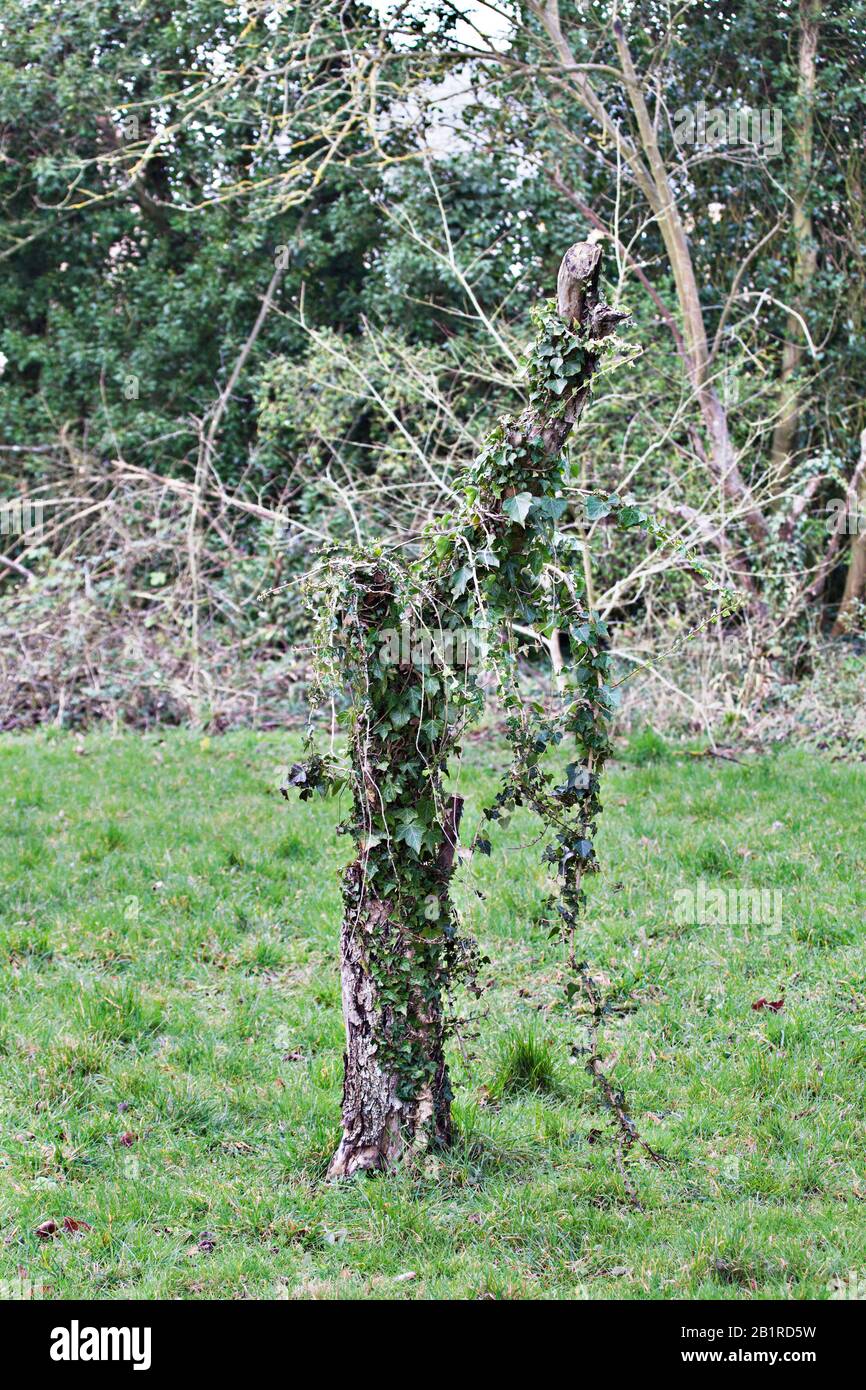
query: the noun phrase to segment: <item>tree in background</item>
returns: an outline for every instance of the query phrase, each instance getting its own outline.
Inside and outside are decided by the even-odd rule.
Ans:
[[[802,543],[820,492],[838,492],[841,477],[854,471],[861,408],[850,372],[861,348],[844,317],[841,294],[857,257],[853,240],[863,196],[839,198],[858,155],[857,130],[862,128],[862,85],[856,76],[864,68],[864,14],[861,6],[779,5],[787,30],[765,6],[690,4],[673,13],[657,4],[538,2],[491,33],[482,7],[468,20],[463,7],[448,7],[418,45],[417,70],[461,62],[478,97],[469,117],[479,147],[507,143],[615,246],[623,284],[630,278],[650,297],[675,347],[690,399],[687,444],[694,471],[704,476],[703,496],[678,499],[677,510],[753,595],[757,613],[778,602],[770,575],[785,567],[791,578],[776,618],[781,628],[803,614],[827,577],[828,532],[823,526],[821,552],[806,558]],[[826,362],[841,357],[841,390],[830,389],[840,435],[811,406],[830,384]]]

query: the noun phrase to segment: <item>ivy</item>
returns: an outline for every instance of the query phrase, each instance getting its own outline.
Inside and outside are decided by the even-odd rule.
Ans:
[[[593,375],[610,353],[626,361],[631,350],[610,332],[620,317],[597,300],[588,280],[592,311],[581,324],[561,317],[553,300],[534,313],[536,340],[526,362],[528,405],[518,417],[500,419],[463,481],[460,504],[425,533],[417,553],[406,562],[385,552],[329,552],[307,592],[316,629],[318,660],[307,758],[288,779],[304,798],[348,786],[353,809],[341,828],[356,842],[357,858],[343,874],[345,918],[363,938],[376,995],[378,1064],[397,1077],[398,1095],[407,1103],[433,1081],[440,1057],[431,1045],[430,1020],[460,980],[478,993],[479,949],[462,931],[448,892],[460,802],[447,794],[446,783],[466,729],[484,710],[483,678],[494,685],[505,712],[511,764],[483,818],[491,828],[522,805],[536,814],[544,832],[543,858],[554,882],[546,913],[552,933],[565,941],[571,976],[563,1001],[570,1005],[577,991],[594,1000],[595,989],[576,942],[589,879],[600,869],[595,847],[604,766],[611,753],[611,725],[617,704],[605,622],[587,606],[582,566],[575,541],[556,528],[570,502],[563,444],[591,389]],[[529,622],[544,636],[557,631],[565,660],[551,706],[524,700],[517,677],[515,622]],[[628,531],[645,526],[662,545],[675,542],[632,501],[613,495],[586,498],[586,518]],[[616,1115],[621,1144],[637,1138],[622,1101],[608,1084],[598,1056],[597,1035],[603,1009],[592,1004],[595,1037],[587,1064]],[[316,752],[317,709],[342,705],[338,718],[348,737],[348,761]],[[490,834],[479,834],[473,851],[491,854]],[[561,745],[569,750],[563,771],[550,766]],[[584,257],[596,266],[598,252]]]

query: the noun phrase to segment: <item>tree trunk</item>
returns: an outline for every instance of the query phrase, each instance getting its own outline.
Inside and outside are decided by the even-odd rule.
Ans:
[[[343,881],[344,912],[341,935],[341,982],[346,1041],[342,1111],[344,1133],[329,1169],[330,1177],[348,1177],[358,1170],[390,1169],[407,1151],[450,1142],[450,1091],[444,1053],[444,1017],[442,994],[448,973],[448,924],[452,916],[448,892],[463,800],[442,794],[441,773],[433,770],[435,754],[414,720],[395,730],[390,719],[394,695],[422,689],[427,670],[404,651],[373,678],[367,660],[381,642],[381,633],[399,626],[400,602],[391,576],[374,561],[359,592],[354,617],[364,657],[358,683],[367,710],[353,738],[355,824],[360,827],[357,858],[345,871]],[[437,850],[419,847],[417,855],[393,839],[397,818],[425,796],[435,800]],[[382,787],[390,784],[402,786],[384,818]]]
[[[341,981],[346,1040],[342,1110],[344,1133],[329,1169],[329,1177],[347,1177],[359,1170],[386,1170],[402,1158],[407,1147],[422,1151],[429,1146],[446,1146],[451,1140],[450,1089],[444,1050],[444,1021],[440,983],[435,981],[428,998],[416,1000],[423,1038],[418,1040],[430,1062],[431,1077],[411,1096],[401,1095],[401,1080],[395,1069],[379,1065],[383,1042],[390,1040],[399,1021],[391,1008],[378,998],[372,948],[390,937],[402,952],[411,953],[414,947],[393,914],[391,905],[366,891],[363,856],[347,868],[344,883],[345,910],[341,934]],[[462,797],[454,796],[449,800],[437,863],[441,876],[440,896],[447,898],[463,805]]]
[[[689,374],[708,440],[707,463],[722,492],[741,513],[743,522],[756,546],[764,547],[769,534],[766,518],[754,502],[740,469],[731,435],[727,411],[712,384],[710,372],[710,356],[702,304],[687,236],[677,201],[659,145],[656,127],[649,111],[622,24],[615,18],[613,28],[628,99],[635,116],[646,167],[635,156],[628,161],[654,213],[668,255],[683,323]],[[748,576],[748,560],[742,555],[740,564]]]
[[[374,559],[353,567],[354,592],[345,614],[348,669],[354,674],[356,723],[353,740],[354,817],[359,855],[344,873],[341,972],[346,1039],[342,1139],[330,1166],[329,1177],[347,1177],[360,1170],[388,1169],[406,1155],[450,1142],[450,1090],[445,1054],[446,1023],[443,999],[461,948],[449,895],[463,800],[442,794],[448,755],[458,753],[447,695],[436,711],[444,730],[429,730],[429,716],[403,717],[405,707],[422,708],[430,673],[402,651],[398,661],[376,656],[383,633],[402,628],[406,600],[394,578],[394,566]],[[608,335],[626,315],[609,309],[598,295],[601,247],[579,242],[563,257],[557,288],[559,314],[588,346],[580,372],[549,414],[532,406],[502,428],[517,458],[532,443],[534,460],[550,468],[561,459],[562,446],[585,405],[598,357],[591,344]],[[454,580],[462,555],[451,570],[431,573],[416,624],[429,634],[454,607]],[[498,523],[490,515],[467,545],[481,550],[498,524],[513,552],[523,546],[525,531],[504,510]],[[419,834],[409,849],[406,827],[425,804],[429,833]],[[448,686],[440,667],[442,690]],[[503,498],[516,491],[505,486]]]
[[[850,488],[847,500],[847,514],[853,534],[851,552],[843,596],[832,631],[833,636],[840,636],[846,633],[855,614],[857,605],[866,597],[866,509],[866,428],[861,435],[860,446],[861,450],[859,465],[855,473],[856,485]]]
[[[788,315],[781,373],[782,402],[779,417],[773,434],[771,456],[778,480],[782,481],[789,470],[798,427],[801,405],[801,389],[796,377],[803,358],[802,326],[799,318],[817,263],[810,205],[811,192],[816,58],[822,0],[800,0],[800,30],[797,111],[794,127],[794,147],[791,186],[792,208],[792,229],[794,241],[793,308],[799,311]]]
[[[342,926],[341,953],[342,998],[347,1042],[345,1055],[342,1112],[344,1132],[329,1169],[329,1177],[351,1176],[356,1170],[385,1170],[396,1163],[409,1145],[424,1150],[431,1142],[446,1146],[451,1139],[450,1092],[445,1058],[442,1007],[439,991],[426,1008],[427,1030],[426,1051],[434,1063],[432,1080],[424,1083],[413,1097],[401,1099],[398,1073],[379,1066],[379,1048],[394,1024],[392,1013],[378,1001],[368,946],[369,935],[400,931],[399,925],[390,921],[388,904],[375,900],[361,906],[365,916],[363,929],[356,929],[354,912],[346,912]],[[360,865],[356,861],[347,872],[363,900]]]

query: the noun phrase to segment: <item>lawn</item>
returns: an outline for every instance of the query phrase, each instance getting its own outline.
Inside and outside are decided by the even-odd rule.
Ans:
[[[601,1050],[644,1138],[671,1161],[659,1167],[634,1150],[628,1164],[642,1210],[629,1200],[614,1160],[613,1131],[594,1084],[569,1047],[584,1038],[559,1010],[562,950],[540,921],[545,891],[538,847],[519,818],[461,871],[458,893],[465,916],[490,959],[483,976],[489,987],[451,1058],[459,1134],[454,1148],[412,1171],[328,1186],[323,1173],[339,1134],[342,1033],[337,966],[339,871],[349,844],[332,833],[340,809],[331,803],[285,804],[276,789],[293,740],[272,734],[114,736],[110,734],[9,737],[0,742],[2,903],[0,939],[0,1275],[7,1297],[22,1289],[46,1298],[793,1298],[851,1296],[866,1284],[866,1202],[864,910],[866,903],[866,769],[788,751],[741,763],[674,753],[651,739],[637,739],[608,774],[600,849],[605,873],[594,880],[583,948],[610,1008]],[[677,893],[713,888],[779,891],[782,914],[765,924],[678,921]],[[471,746],[462,778],[474,803],[495,785],[487,745]],[[778,1013],[754,1003],[785,1000]]]

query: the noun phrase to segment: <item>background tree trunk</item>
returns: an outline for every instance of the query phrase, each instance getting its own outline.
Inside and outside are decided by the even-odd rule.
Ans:
[[[792,307],[800,313],[816,269],[817,259],[810,204],[811,200],[812,161],[816,62],[819,24],[822,8],[821,0],[800,0],[800,31],[797,104],[794,128],[794,146],[791,185],[792,211],[792,230],[794,242],[793,297]],[[771,451],[772,462],[781,481],[789,470],[798,427],[801,404],[801,388],[795,377],[803,358],[803,331],[797,313],[790,313],[787,320],[781,372],[782,399],[781,410],[773,435]]]
[[[696,272],[684,223],[659,143],[657,127],[649,108],[623,25],[616,17],[612,26],[622,72],[623,98],[634,112],[636,139],[625,133],[583,71],[564,34],[560,20],[558,0],[531,0],[531,7],[551,41],[557,58],[567,73],[574,94],[618,150],[654,215],[668,258],[683,328],[682,338],[675,333],[707,437],[703,458],[721,493],[735,507],[757,548],[763,548],[769,537],[768,521],[754,500],[739,465],[726,408],[713,385],[710,350]],[[742,554],[738,561],[746,587],[752,587],[748,561]]]
[[[862,601],[866,595],[866,507],[866,430],[863,430],[860,441],[860,460],[855,475],[856,484],[850,488],[847,500],[847,514],[853,533],[851,552],[843,596],[832,631],[832,636],[840,636],[847,632],[850,621],[855,613],[857,603]]]

